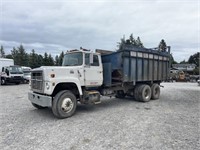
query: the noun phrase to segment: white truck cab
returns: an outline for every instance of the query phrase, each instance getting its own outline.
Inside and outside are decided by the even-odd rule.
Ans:
[[[32,70],[30,86],[31,92],[29,92],[29,99],[35,107],[39,108],[48,107],[52,107],[53,112],[56,116],[60,118],[64,118],[72,115],[75,110],[75,106],[77,102],[77,98],[81,103],[88,103],[84,100],[90,93],[94,97],[98,97],[97,101],[99,101],[100,96],[99,92],[95,91],[90,91],[89,93],[85,94],[87,88],[97,88],[101,86],[103,82],[103,70],[100,53],[95,53],[88,51],[82,51],[74,50],[65,54],[63,61],[62,66],[58,67],[58,66],[53,67],[47,66],[38,68]],[[64,110],[59,112],[60,108]],[[63,101],[60,103],[60,99]],[[62,98],[63,97],[69,97],[67,98]],[[92,101],[95,102],[96,99]]]
[[[69,74],[73,76],[71,77],[78,79],[80,82],[80,86],[84,86],[88,87],[93,86],[91,87],[97,86],[101,86],[103,81],[103,76],[102,71],[103,71],[100,54],[88,52],[89,51],[80,51],[74,52],[67,53],[64,57],[62,66],[69,70]],[[77,76],[72,75],[75,74],[72,72],[77,72],[78,76]]]
[[[23,72],[21,67],[16,65],[12,65],[14,66],[3,66],[0,74],[1,80],[1,85],[6,85],[4,84],[10,83],[21,84],[19,83],[23,82]]]

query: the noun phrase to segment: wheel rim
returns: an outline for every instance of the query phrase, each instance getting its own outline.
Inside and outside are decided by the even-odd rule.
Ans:
[[[150,96],[150,92],[147,88],[144,92],[144,95],[147,100]]]
[[[66,113],[70,112],[73,108],[74,105],[72,100],[70,98],[66,98],[62,101],[62,105],[61,106],[62,110]]]

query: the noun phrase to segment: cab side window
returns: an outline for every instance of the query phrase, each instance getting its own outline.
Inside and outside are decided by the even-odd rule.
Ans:
[[[85,54],[85,65],[89,65],[89,61],[90,57],[89,59],[89,54]]]
[[[92,66],[99,66],[99,62],[98,57],[97,55],[93,55],[93,62]]]
[[[91,66],[99,66],[99,60],[97,55],[93,55],[93,64],[92,62]],[[90,60],[90,54],[85,54],[85,64],[87,65],[91,65],[89,64]]]

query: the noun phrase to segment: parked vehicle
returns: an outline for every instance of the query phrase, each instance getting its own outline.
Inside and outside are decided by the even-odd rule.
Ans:
[[[29,82],[31,78],[31,70],[33,70],[29,67],[22,66],[22,69],[24,74],[23,79],[23,83],[29,83]]]
[[[72,116],[75,112],[78,101],[82,104],[97,104],[101,102],[100,96],[115,96],[118,98],[123,98],[126,96],[130,96],[139,101],[146,102],[150,101],[150,99],[159,99],[160,95],[160,83],[164,80],[166,80],[169,72],[169,62],[170,48],[165,52],[160,52],[155,50],[135,47],[131,46],[127,46],[123,49],[116,52],[98,50],[94,53],[86,50],[73,50],[65,54],[62,66],[58,67],[42,67],[32,70],[31,75],[31,81],[30,88],[31,90],[28,94],[29,99],[34,106],[39,109],[47,107],[51,107],[53,114],[59,118],[64,118]]]
[[[198,85],[200,86],[200,80],[197,80]]]
[[[0,59],[0,71],[2,71],[2,67],[6,66],[10,66],[14,65],[14,60],[13,59],[1,58]]]
[[[22,68],[20,66],[14,65],[14,63],[13,59],[10,59],[0,58],[0,71],[1,85],[6,85],[4,84],[11,83],[20,84],[23,80],[23,75]]]
[[[186,75],[184,71],[180,70],[179,70],[177,75],[176,82],[187,82],[187,79],[189,81],[186,77]]]

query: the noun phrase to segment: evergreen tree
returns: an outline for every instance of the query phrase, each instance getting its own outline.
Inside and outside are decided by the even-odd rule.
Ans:
[[[177,64],[177,63],[174,59],[172,54],[170,54],[170,60],[171,66],[172,68],[172,64]]]
[[[188,62],[184,60],[179,63],[181,64],[187,64]]]
[[[136,46],[137,44],[136,45],[136,40],[134,38],[132,33],[129,38],[130,41],[132,45]]]
[[[200,52],[199,52],[195,53],[195,54],[190,56],[188,60],[188,63],[195,64],[198,68],[199,66],[200,56]]]
[[[54,60],[52,56],[51,55],[50,53],[48,56],[48,66],[54,66]]]
[[[56,55],[55,60],[55,66],[59,66],[59,57],[60,56]]]
[[[13,60],[14,58],[14,64],[16,65],[20,65],[19,62],[20,64],[19,59],[19,52],[18,51],[14,46],[12,51],[11,49],[11,53]]]
[[[59,57],[59,66],[62,66],[63,56],[64,58],[64,52],[62,51]]]
[[[5,52],[3,46],[1,44],[0,53],[0,58],[5,58]]]
[[[138,35],[136,42],[136,46],[143,48],[144,48],[143,43],[141,41],[139,36]]]
[[[38,54],[36,55],[37,59],[37,63],[36,68],[39,67],[44,66],[44,62],[43,64],[44,60],[43,56],[39,54],[38,56]]]
[[[126,43],[125,36],[122,36],[124,37],[120,39],[120,42],[118,42],[118,47],[117,45],[118,49],[118,50],[122,50],[124,46]]]
[[[12,55],[10,54],[9,54],[5,56],[5,58],[12,59],[13,59]]]
[[[164,39],[162,39],[161,42],[160,42],[158,47],[159,51],[165,52],[167,48],[166,41],[165,43]]]
[[[48,55],[45,51],[44,55],[43,64],[43,66],[48,66],[49,64],[48,59],[49,61]]]
[[[20,64],[19,62],[20,66],[27,66],[28,64],[27,60],[28,62],[28,60],[26,52],[22,44],[18,47],[19,56],[19,60]]]
[[[37,54],[36,54],[34,49],[33,48],[29,56],[29,66],[32,68],[36,68],[37,66]]]

